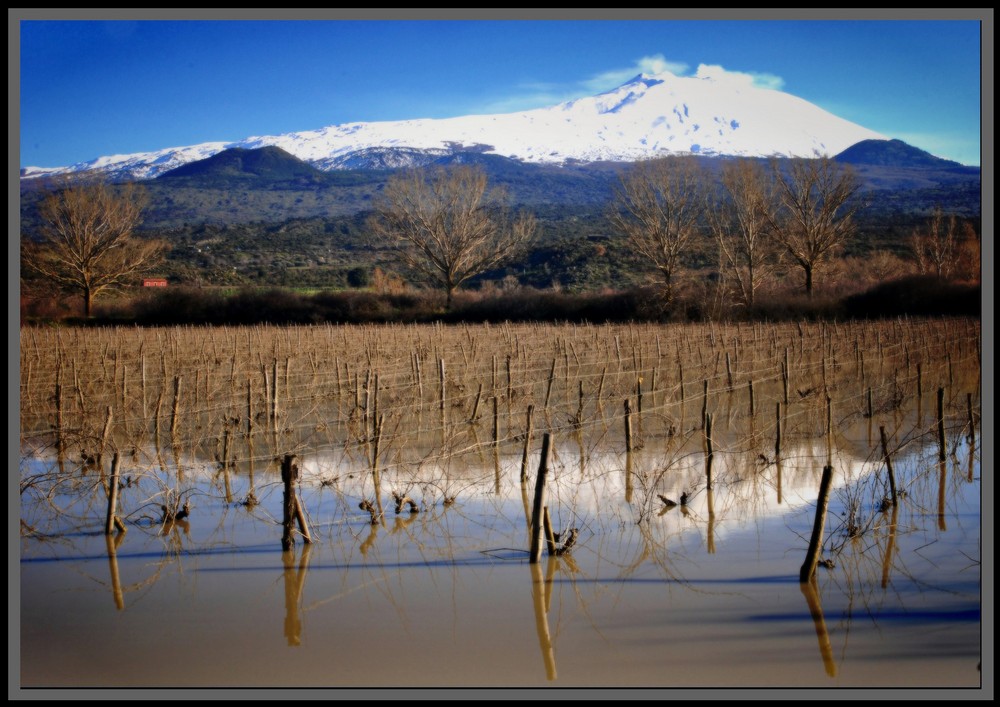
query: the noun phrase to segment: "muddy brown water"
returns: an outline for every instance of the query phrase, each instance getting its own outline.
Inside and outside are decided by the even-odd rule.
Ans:
[[[968,414],[981,424],[977,322],[946,322],[608,327],[316,327],[22,332],[20,480],[20,684],[24,687],[636,687],[699,688],[981,687],[982,637],[982,427],[969,437]],[[553,434],[546,505],[561,542],[576,528],[575,544],[567,552],[530,565],[528,528],[542,436]],[[282,459],[296,454],[301,500],[313,542],[282,552]],[[833,488],[814,582],[798,582],[814,523],[821,477],[827,463],[833,469]],[[118,513],[127,532],[105,537],[112,451],[120,458]],[[878,428],[886,427],[900,498],[893,508]],[[525,485],[520,483],[527,405],[535,406]],[[940,460],[935,392],[943,389],[945,454]],[[632,453],[626,453],[623,398],[631,401]],[[420,512],[395,512],[393,492],[411,499]],[[162,507],[184,508],[189,516],[165,523]],[[373,525],[363,500],[385,509]]]
[[[840,452],[823,554],[834,566],[819,568],[815,585],[800,585],[798,577],[813,520],[823,454],[808,446],[795,447],[780,470],[773,464],[747,468],[742,459],[720,457],[712,490],[705,488],[703,456],[643,448],[629,462],[621,452],[584,451],[569,440],[557,445],[548,502],[556,529],[579,528],[579,540],[569,553],[530,566],[519,454],[498,457],[500,470],[472,459],[423,470],[406,484],[422,510],[395,515],[389,498],[383,522],[372,526],[357,501],[372,494],[370,477],[340,454],[302,457],[302,496],[315,542],[280,552],[281,488],[275,468],[258,468],[253,480],[257,507],[242,506],[252,481],[244,469],[223,477],[216,464],[190,459],[183,461],[191,517],[165,526],[147,501],[176,482],[176,469],[157,470],[121,490],[129,531],[117,541],[102,535],[104,494],[63,490],[42,502],[24,504],[23,516],[39,530],[21,539],[21,682],[23,686],[621,686],[715,687],[978,686],[981,630],[979,461],[962,443],[941,467],[933,447],[917,448],[895,460],[896,473],[906,493],[894,511],[874,508],[885,488],[881,465]],[[850,538],[846,520],[853,507],[864,528]],[[687,491],[688,504],[667,509],[656,495],[678,498]],[[457,501],[445,507],[434,488],[454,489]],[[34,472],[55,464],[51,458],[25,461]],[[634,479],[626,490],[625,469],[631,465]]]

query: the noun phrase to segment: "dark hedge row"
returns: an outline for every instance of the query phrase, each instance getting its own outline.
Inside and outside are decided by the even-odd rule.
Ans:
[[[181,324],[274,324],[422,322],[551,322],[702,321],[713,318],[767,321],[880,318],[902,316],[981,316],[981,286],[950,283],[926,277],[910,277],[881,284],[866,292],[840,299],[817,297],[810,299],[798,294],[774,295],[759,300],[752,309],[737,309],[721,312],[686,294],[667,306],[654,288],[577,294],[523,288],[507,291],[457,293],[451,311],[444,310],[444,297],[431,291],[384,294],[367,291],[341,291],[306,295],[283,289],[247,289],[231,294],[212,289],[174,287],[100,305],[92,324],[176,325]],[[36,311],[22,305],[22,320],[49,318],[53,312],[42,307]]]

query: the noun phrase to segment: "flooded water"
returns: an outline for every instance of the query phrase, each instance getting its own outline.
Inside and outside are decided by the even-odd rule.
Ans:
[[[21,540],[21,681],[23,686],[639,686],[978,687],[981,631],[979,462],[964,443],[940,466],[934,448],[916,449],[896,460],[895,471],[904,494],[896,508],[877,510],[886,482],[880,465],[838,454],[823,554],[834,567],[819,566],[813,585],[798,582],[815,514],[822,460],[808,447],[793,449],[783,465],[717,455],[717,481],[706,489],[703,454],[647,448],[627,455],[583,449],[569,440],[556,445],[548,501],[556,530],[580,530],[571,552],[529,565],[526,508],[534,492],[534,473],[522,492],[519,455],[505,455],[484,466],[455,462],[451,468],[424,469],[405,484],[421,512],[394,514],[389,498],[383,523],[372,525],[356,504],[371,493],[371,479],[342,455],[303,457],[301,496],[314,542],[280,551],[282,485],[273,464],[253,477],[256,507],[242,505],[252,486],[246,469],[226,475],[207,462],[182,461],[190,517],[164,526],[158,506],[142,504],[176,483],[175,471],[137,478],[122,490],[121,506],[132,509],[126,535],[103,536],[105,496],[91,473],[46,499],[23,505],[23,518],[37,530]],[[861,529],[849,538],[848,519],[853,507]],[[685,491],[687,504],[667,508],[657,494],[677,502]],[[435,489],[445,489],[457,499],[445,507]],[[27,460],[36,473],[54,460]]]
[[[321,687],[980,688],[983,638],[980,363],[977,321],[592,327],[332,327],[24,331],[21,350],[20,529],[20,681],[21,687]],[[530,525],[545,433],[552,435],[544,503],[559,539],[532,565]],[[285,462],[298,468],[301,521],[289,550],[282,551]],[[826,466],[831,482],[813,579],[799,582],[816,524]],[[106,535],[113,453],[118,457],[117,516],[124,531]],[[896,505],[880,436],[883,428],[894,471]]]

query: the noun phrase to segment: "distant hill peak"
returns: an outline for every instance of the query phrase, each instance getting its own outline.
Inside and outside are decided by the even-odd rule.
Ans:
[[[898,139],[883,140],[867,139],[853,145],[835,156],[836,162],[855,165],[869,165],[903,167],[924,167],[937,169],[958,168],[964,166],[959,163],[937,157],[925,151],[908,144]]]
[[[265,146],[254,149],[238,147],[229,148],[209,157],[182,165],[160,175],[160,179],[190,177],[259,178],[278,181],[306,177],[322,176],[323,172],[279,147],[273,146]]]

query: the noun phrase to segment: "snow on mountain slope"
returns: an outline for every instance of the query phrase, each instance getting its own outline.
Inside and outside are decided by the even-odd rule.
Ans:
[[[751,156],[796,156],[833,155],[862,140],[888,138],[833,115],[804,100],[780,91],[754,87],[749,80],[703,67],[695,77],[678,77],[668,72],[638,76],[614,90],[540,109],[506,114],[346,124],[274,136],[257,136],[230,143],[216,142],[139,154],[104,157],[67,168],[22,170],[22,176],[86,170],[107,171],[117,177],[150,178],[175,167],[231,147],[253,148],[274,145],[322,169],[335,169],[356,164],[355,154],[395,148],[446,153],[470,148],[533,163],[564,163],[568,161],[632,161],[676,153]]]

